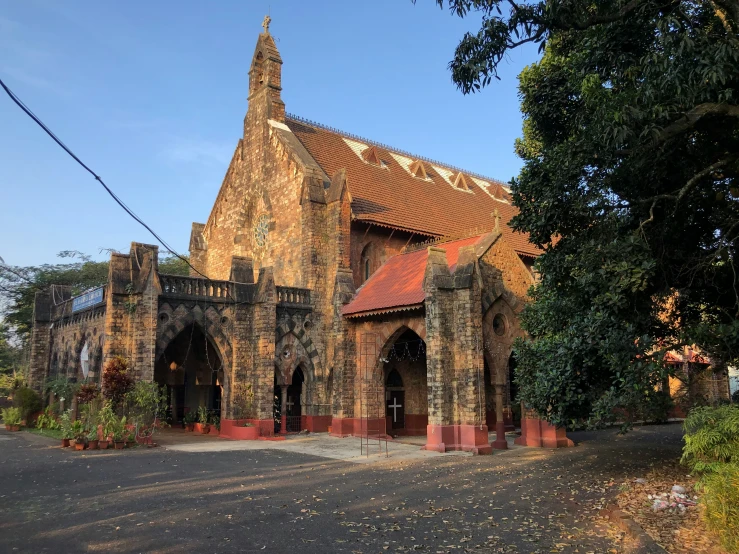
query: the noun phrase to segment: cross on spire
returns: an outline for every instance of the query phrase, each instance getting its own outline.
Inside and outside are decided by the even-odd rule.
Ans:
[[[268,15],[266,15],[263,21],[262,25],[264,29],[265,34],[269,34],[269,26],[271,22],[271,17]]]
[[[496,232],[500,232],[500,220],[501,218],[498,209],[496,208],[493,213],[494,221],[495,219],[494,231]]]

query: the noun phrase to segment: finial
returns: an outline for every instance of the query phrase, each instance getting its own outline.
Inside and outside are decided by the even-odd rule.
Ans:
[[[271,17],[268,15],[266,15],[263,21],[262,25],[264,29],[265,34],[269,34],[269,26],[271,21]]]
[[[494,221],[495,219],[494,231],[496,232],[500,232],[500,215],[498,209],[496,208],[493,213]]]

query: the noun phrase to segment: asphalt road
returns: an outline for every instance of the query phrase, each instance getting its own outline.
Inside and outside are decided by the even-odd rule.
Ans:
[[[81,453],[59,448],[54,441],[26,433],[0,432],[0,552],[168,552],[355,553],[410,552],[442,553],[481,552],[620,552],[607,526],[595,514],[617,491],[619,483],[644,475],[652,464],[679,456],[681,436],[679,425],[642,427],[622,437],[611,431],[572,434],[579,446],[563,450],[520,449],[490,456],[443,456],[419,460],[389,461],[363,465],[278,450],[215,452],[178,452],[159,448]]]

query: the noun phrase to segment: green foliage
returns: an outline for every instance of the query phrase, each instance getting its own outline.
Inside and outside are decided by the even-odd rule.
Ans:
[[[184,414],[183,419],[183,423],[186,425],[194,424],[198,419],[198,415],[196,411],[191,410]]]
[[[2,414],[2,419],[6,425],[20,425],[22,420],[22,415],[20,410],[16,407],[10,407],[8,408],[4,408],[1,410]]]
[[[724,405],[717,407],[701,407],[691,410],[684,423],[685,434],[684,438],[685,442],[681,462],[694,471],[703,472],[710,472],[717,471],[725,464],[730,463],[739,464],[739,407],[731,405]]]
[[[40,397],[37,392],[30,388],[26,387],[21,387],[14,392],[13,399],[13,404],[20,409],[23,419],[28,420],[32,414],[36,413],[42,409],[42,402]]]
[[[71,439],[74,437],[72,429],[71,410],[67,410],[59,417],[59,422],[62,433],[62,439]]]
[[[722,464],[715,472],[704,476],[701,482],[702,493],[701,502],[705,508],[702,515],[709,529],[717,533],[723,546],[728,552],[739,553],[739,464]]]
[[[36,421],[36,428],[41,429],[59,430],[61,427],[57,420],[56,415],[51,407],[47,407],[42,414],[40,414]]]
[[[197,411],[198,424],[207,425],[210,421],[209,412],[205,406],[200,406]]]
[[[127,423],[127,419],[124,415],[121,419],[114,418],[111,423],[111,433],[115,442],[122,442],[126,441],[130,434],[126,427]]]
[[[58,399],[64,399],[68,402],[71,402],[72,397],[76,392],[79,385],[71,381],[65,377],[57,377],[47,381],[46,387],[46,391],[52,392]]]
[[[128,361],[124,358],[119,356],[110,360],[105,366],[103,370],[102,383],[105,398],[111,401],[114,410],[120,409],[125,399],[126,394],[133,388],[133,380],[128,373]]]
[[[134,423],[140,426],[150,426],[154,424],[155,420],[163,420],[166,414],[166,391],[165,387],[161,387],[155,383],[150,383],[139,381],[135,385],[132,390],[127,393],[126,400],[127,412]]]
[[[160,273],[171,275],[189,276],[190,268],[187,262],[180,258],[173,255],[166,255],[160,258],[158,264]],[[189,261],[189,256],[184,256],[182,257]]]
[[[119,421],[114,411],[110,402],[105,402],[103,406],[97,415],[97,421],[102,427],[102,431],[103,437],[107,439],[109,437],[113,434],[116,423]]]
[[[466,93],[479,90],[497,76],[498,65],[514,48],[527,43],[539,44],[544,57],[521,72],[519,87],[524,118],[523,137],[515,146],[525,165],[512,184],[513,201],[520,211],[511,224],[544,250],[535,267],[541,277],[521,318],[528,337],[516,344],[521,399],[556,425],[586,419],[593,425],[608,421],[616,407],[627,417],[640,417],[641,406],[665,401],[656,391],[668,371],[662,364],[663,351],[680,344],[699,344],[715,359],[728,364],[739,359],[739,289],[735,264],[739,227],[739,110],[737,99],[739,83],[739,11],[734,3],[679,0],[672,2],[618,0],[585,5],[575,0],[543,0],[526,3],[498,0],[447,0],[451,10],[462,17],[475,10],[482,13],[481,31],[463,36],[450,67],[454,81]]]
[[[72,438],[79,442],[84,442],[86,438],[87,430],[82,420],[75,420],[71,426],[71,430]]]

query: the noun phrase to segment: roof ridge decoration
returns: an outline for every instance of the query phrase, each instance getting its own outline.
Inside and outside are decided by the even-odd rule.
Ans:
[[[411,244],[401,249],[400,254],[405,254],[425,249],[431,246],[435,246],[440,244],[468,238],[489,233],[490,229],[478,227],[466,231],[433,238],[419,243]]]
[[[477,173],[471,172],[459,167],[422,156],[417,155],[404,150],[351,133],[346,132],[337,128],[333,127],[290,113],[286,113],[286,119],[291,119],[299,123],[315,127],[341,135],[345,139],[352,139],[355,141],[362,141],[370,146],[375,146],[387,150],[391,153],[397,153],[409,157],[414,160],[420,160],[436,166],[441,166],[457,172],[461,172],[471,177],[489,181],[493,184],[497,184],[505,188],[509,187],[503,181]]]

